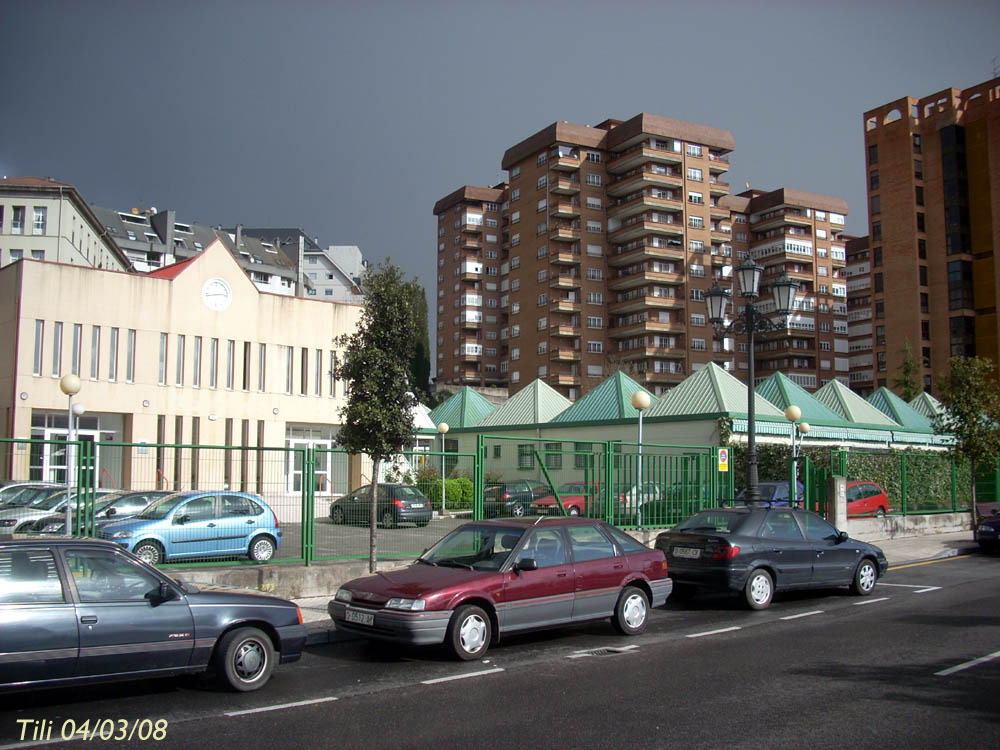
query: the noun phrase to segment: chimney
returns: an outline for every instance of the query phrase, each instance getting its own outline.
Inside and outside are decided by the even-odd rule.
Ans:
[[[242,231],[243,229],[242,224],[237,224],[235,231],[235,244],[236,252],[239,253],[242,242]]]
[[[296,290],[296,296],[305,296],[304,265],[304,253],[305,237],[300,233],[298,237],[297,267]]]

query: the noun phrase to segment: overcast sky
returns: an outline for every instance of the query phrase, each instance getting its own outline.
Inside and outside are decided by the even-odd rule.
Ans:
[[[5,88],[0,116],[0,176],[50,176],[76,185],[87,201],[107,208],[175,208],[178,219],[212,225],[295,226],[329,244],[358,244],[371,262],[389,257],[425,285],[434,317],[436,234],[432,207],[436,200],[464,184],[497,183],[503,151],[558,119],[591,126],[609,117],[626,119],[642,111],[730,130],[736,142],[729,179],[736,193],[746,181],[763,190],[785,186],[842,197],[849,203],[848,233],[866,233],[862,112],[904,95],[922,97],[951,86],[963,88],[991,79],[1000,51],[1000,1],[906,0],[763,2],[595,0],[350,2],[232,0],[0,0],[0,64]]]

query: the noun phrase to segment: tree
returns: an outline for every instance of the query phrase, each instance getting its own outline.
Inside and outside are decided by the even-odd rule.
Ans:
[[[348,401],[341,411],[343,425],[336,440],[352,454],[367,453],[373,460],[369,516],[370,536],[369,570],[375,572],[377,557],[377,496],[382,464],[412,441],[413,431],[412,407],[417,403],[408,380],[409,366],[419,334],[412,301],[412,290],[397,266],[385,260],[376,270],[368,269],[362,282],[365,302],[357,330],[338,341],[345,349],[340,375],[348,382]]]
[[[905,339],[902,351],[903,359],[893,380],[893,386],[899,396],[904,400],[909,402],[921,393],[923,389],[919,383],[920,364],[913,354],[909,341]]]
[[[410,291],[417,333],[413,353],[409,361],[409,380],[413,391],[420,401],[425,403],[430,396],[430,389],[429,385],[431,370],[430,349],[428,327],[428,314],[426,297],[424,288],[412,279],[407,285]]]
[[[972,521],[975,526],[977,516],[975,486],[976,467],[993,462],[1000,453],[1000,384],[996,376],[994,363],[989,359],[978,357],[952,357],[949,361],[950,372],[942,380],[939,397],[946,410],[945,415],[937,420],[937,429],[952,433],[956,440],[950,451],[956,459],[968,461],[970,467],[972,486]]]

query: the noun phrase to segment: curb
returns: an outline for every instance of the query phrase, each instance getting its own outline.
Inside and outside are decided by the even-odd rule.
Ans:
[[[902,566],[939,560],[965,555],[979,554],[982,551],[978,545],[945,550],[938,554],[927,558],[900,561],[889,565],[890,569]]]

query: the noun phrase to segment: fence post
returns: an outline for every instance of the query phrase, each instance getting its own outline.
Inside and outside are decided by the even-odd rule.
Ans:
[[[485,483],[484,468],[486,453],[485,436],[482,434],[477,434],[476,439],[476,450],[474,460],[474,482],[473,515],[473,520],[482,520],[484,517],[484,487]]]
[[[309,445],[304,449],[302,479],[302,555],[307,566],[313,562],[315,554],[314,542],[315,524],[315,491],[316,475],[315,446]]]
[[[614,455],[613,446],[611,441],[604,442],[605,454],[605,465],[603,486],[600,494],[604,509],[604,520],[609,523],[612,523],[613,517],[612,500],[613,496],[614,466]]]
[[[907,459],[906,455],[900,455],[900,472],[901,494],[901,505],[903,516],[907,515],[908,511],[908,498],[907,475]]]

